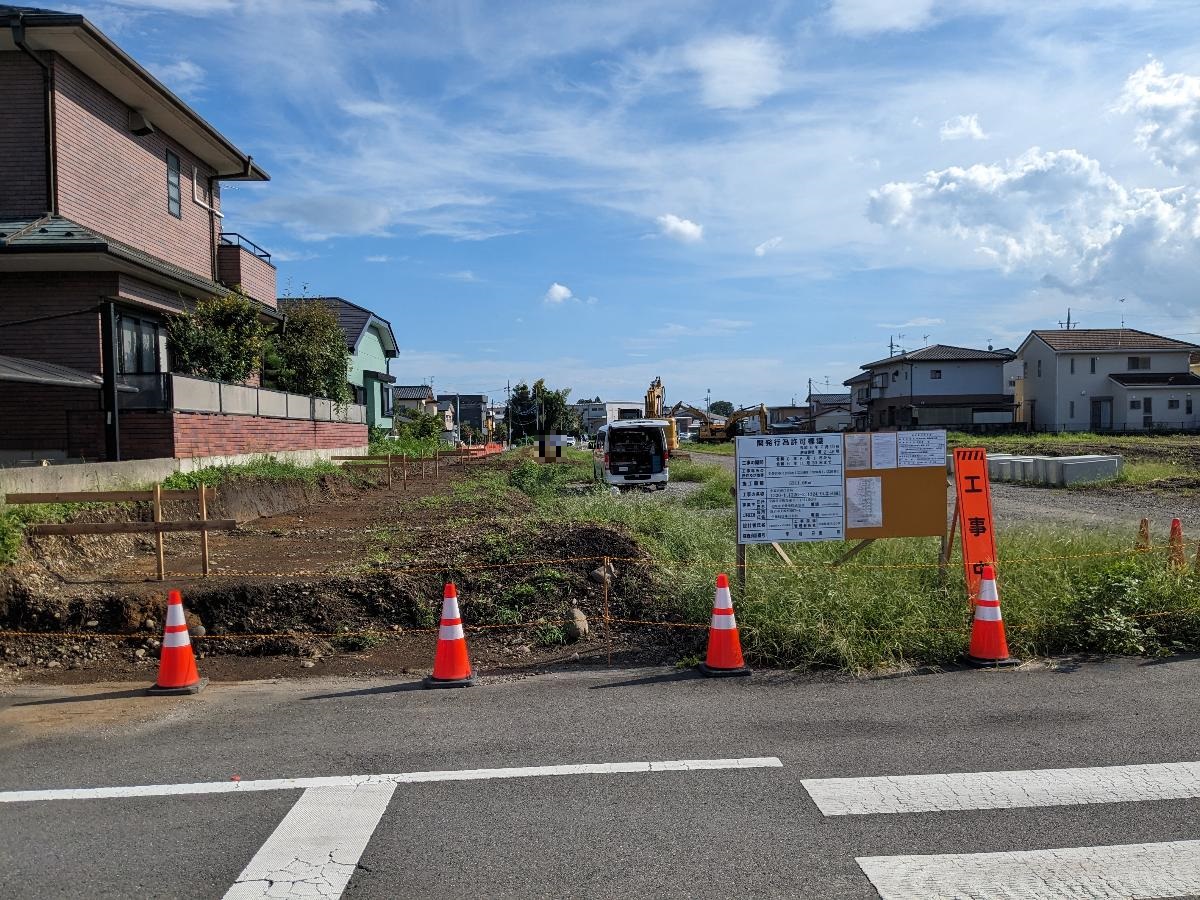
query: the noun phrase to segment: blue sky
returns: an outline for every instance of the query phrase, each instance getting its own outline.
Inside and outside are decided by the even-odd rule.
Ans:
[[[1015,347],[1032,327],[1055,327],[1068,311],[1086,327],[1131,326],[1177,336],[1200,332],[1196,295],[1200,255],[1200,6],[1190,3],[987,0],[828,0],[808,3],[630,2],[394,2],[390,0],[105,0],[61,6],[83,12],[273,174],[271,183],[225,186],[225,223],[275,253],[281,292],[341,295],[392,320],[402,352],[391,368],[403,384],[435,379],[436,389],[501,394],[505,382],[542,377],[581,396],[634,399],[660,374],[673,400],[786,403],[827,378],[835,386],[887,351],[891,335],[908,349],[934,342]]]

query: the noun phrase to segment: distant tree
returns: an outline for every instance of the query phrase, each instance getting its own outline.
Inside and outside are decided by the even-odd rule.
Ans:
[[[297,304],[288,311],[281,329],[270,337],[268,344],[265,381],[271,386],[284,391],[321,397],[343,404],[350,402],[350,390],[347,380],[350,355],[345,336],[332,309],[320,301],[314,300]]]
[[[514,387],[511,399],[512,433],[511,438],[514,442],[528,436],[559,433],[576,433],[579,429],[578,417],[568,403],[571,388],[554,390],[547,387],[544,379],[538,379],[531,388],[524,381]]]
[[[238,290],[226,296],[201,299],[192,312],[172,319],[167,325],[168,339],[174,371],[231,383],[245,382],[260,367],[266,333],[257,305]]]
[[[725,400],[718,400],[711,403],[709,407],[709,411],[714,414],[727,417],[733,414],[735,408],[732,402]]]

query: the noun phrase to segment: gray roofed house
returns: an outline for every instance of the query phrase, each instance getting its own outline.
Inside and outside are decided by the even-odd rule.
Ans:
[[[367,309],[340,297],[282,298],[278,300],[280,310],[285,314],[309,304],[321,304],[334,314],[344,335],[351,354],[347,378],[356,402],[367,406],[367,425],[388,430],[393,428],[394,394],[392,389],[395,379],[389,372],[390,360],[398,356],[398,345],[389,322]]]

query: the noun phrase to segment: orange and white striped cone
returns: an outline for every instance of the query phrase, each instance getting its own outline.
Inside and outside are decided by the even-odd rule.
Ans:
[[[1186,559],[1185,544],[1181,520],[1175,517],[1171,522],[1168,547],[1169,553],[1169,563],[1171,568],[1176,571],[1181,571],[1186,568],[1187,563]]]
[[[1010,657],[1007,643],[998,594],[994,567],[989,564],[983,566],[979,596],[976,605],[969,650],[965,658],[966,662],[977,667],[1004,667],[1020,665],[1020,660]]]
[[[712,677],[748,676],[752,671],[744,664],[727,576],[722,573],[717,576],[715,597],[709,633],[706,660],[698,667],[703,674]]]
[[[444,591],[444,599],[437,646],[432,674],[424,679],[424,688],[443,688],[466,687],[476,684],[471,668],[457,598],[456,586],[452,583],[446,583]]]
[[[158,679],[155,685],[147,689],[147,693],[154,695],[174,695],[199,693],[208,683],[208,678],[200,678],[191,644],[183,608],[181,595],[178,590],[170,590],[169,595],[166,620],[161,650]]]

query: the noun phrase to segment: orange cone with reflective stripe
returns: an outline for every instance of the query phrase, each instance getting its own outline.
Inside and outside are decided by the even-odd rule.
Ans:
[[[469,660],[461,618],[458,605],[456,587],[452,582],[445,585],[443,606],[433,672],[424,681],[424,687],[432,688],[466,687],[475,683]]]
[[[158,681],[146,692],[157,695],[166,695],[198,693],[209,681],[199,676],[185,618],[180,591],[172,590],[169,594],[166,620],[160,655]]]
[[[966,660],[970,664],[979,667],[1019,666],[1020,661],[1009,656],[996,583],[995,567],[987,563],[983,568],[979,596],[976,603],[970,645]]]
[[[708,641],[706,661],[698,666],[705,675],[716,677],[751,675],[751,670],[744,664],[727,576],[723,573],[718,575]]]
[[[1169,537],[1169,561],[1171,568],[1177,571],[1181,571],[1187,567],[1184,537],[1180,518],[1174,518],[1171,523]]]

